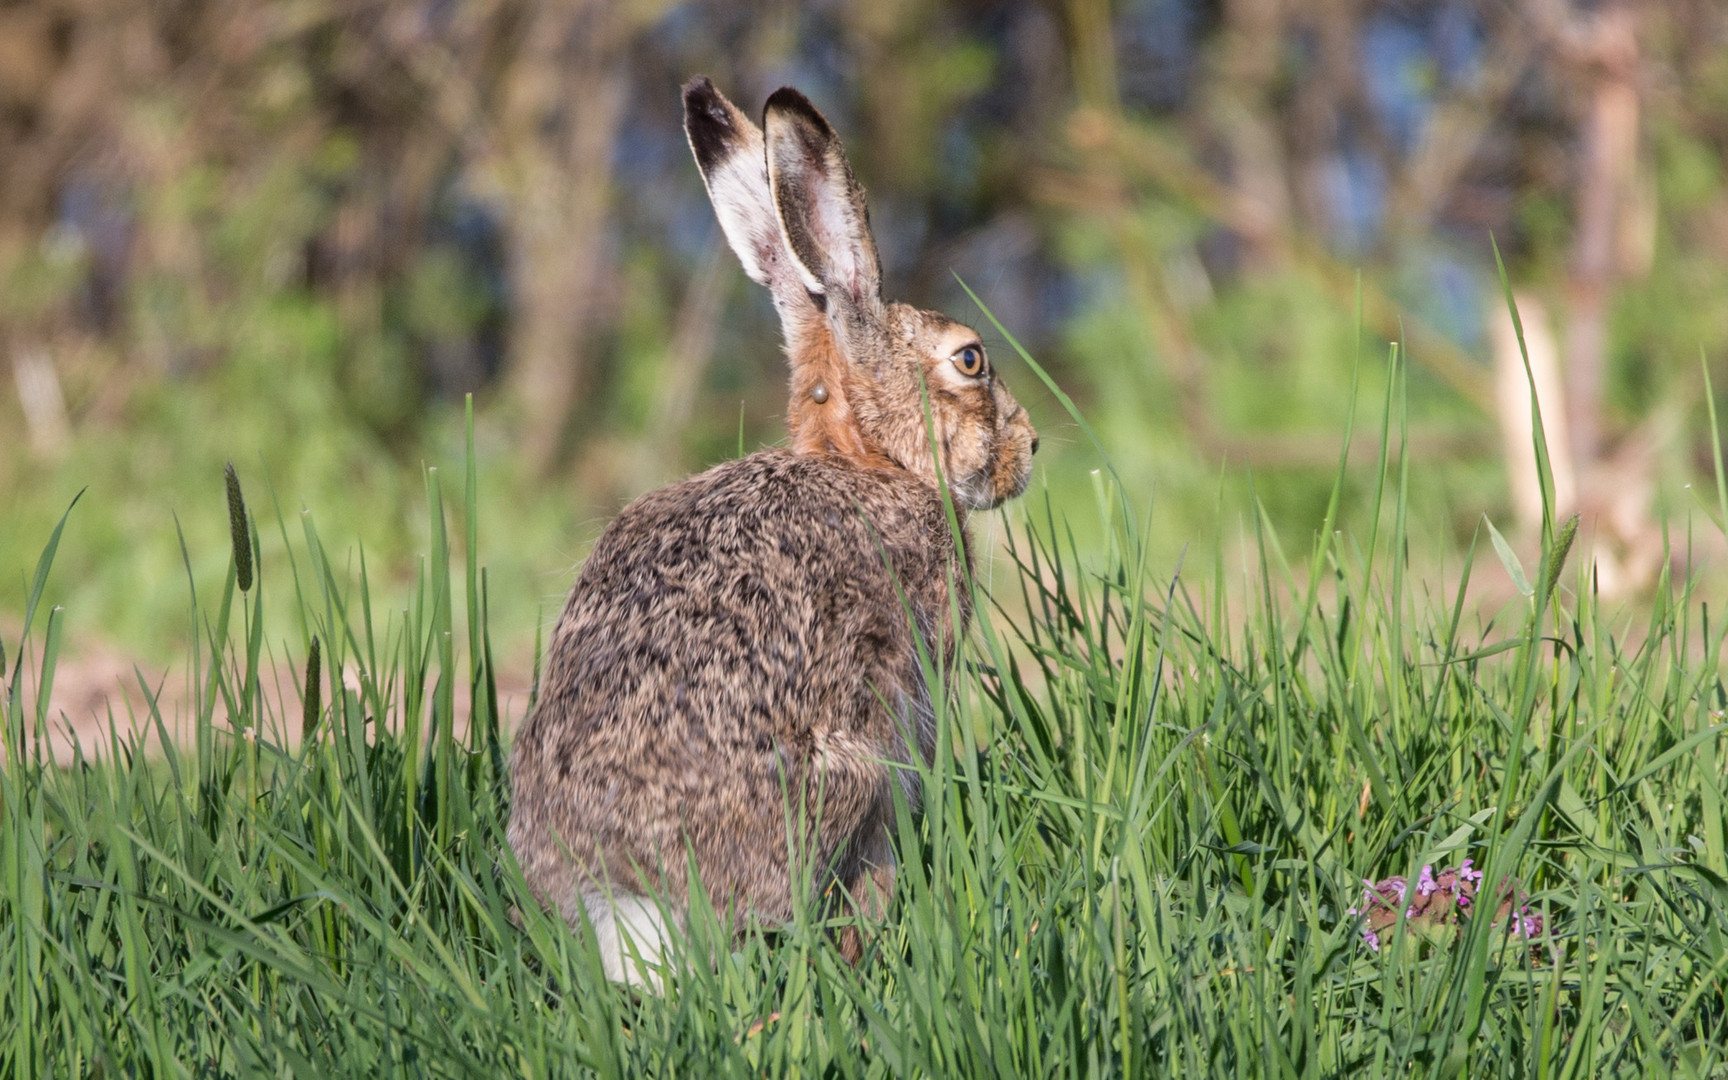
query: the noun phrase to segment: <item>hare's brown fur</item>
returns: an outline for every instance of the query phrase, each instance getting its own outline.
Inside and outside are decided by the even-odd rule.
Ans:
[[[883,301],[862,197],[831,129],[802,96],[784,89],[769,99],[764,134],[701,78],[684,91],[690,141],[727,235],[751,276],[769,287],[781,316],[792,366],[789,449],[761,451],[637,499],[609,525],[584,565],[550,641],[540,699],[515,740],[510,840],[532,889],[571,921],[658,927],[640,897],[653,893],[679,914],[693,864],[716,908],[769,921],[786,920],[800,901],[799,868],[808,866],[813,897],[832,891],[878,915],[893,885],[890,833],[896,781],[915,806],[916,773],[895,766],[936,754],[932,701],[919,646],[941,672],[951,672],[970,615],[965,512],[997,504],[1024,488],[1036,439],[1023,411],[984,364],[975,332],[941,315]],[[631,977],[602,931],[613,977]],[[954,497],[945,507],[937,468]]]
[[[955,550],[938,493],[900,470],[858,468],[832,457],[771,450],[728,463],[639,499],[614,520],[588,559],[550,642],[542,699],[517,738],[515,785],[519,813],[511,829],[527,878],[572,919],[586,890],[569,863],[633,892],[642,873],[673,897],[686,895],[686,842],[710,894],[770,920],[789,917],[794,897],[787,847],[787,805],[820,816],[807,853],[828,880],[855,886],[870,844],[885,833],[893,811],[890,762],[929,759],[935,750],[928,696],[913,637],[914,629],[951,665],[957,635],[950,616]]]

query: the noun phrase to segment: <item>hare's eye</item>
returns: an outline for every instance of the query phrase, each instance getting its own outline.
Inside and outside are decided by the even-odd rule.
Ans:
[[[952,359],[959,372],[968,377],[979,377],[985,372],[985,356],[982,348],[977,345],[968,345],[954,353]]]

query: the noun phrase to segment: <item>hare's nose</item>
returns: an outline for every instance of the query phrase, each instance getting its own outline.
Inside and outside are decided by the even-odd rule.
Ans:
[[[1034,434],[1031,441],[1031,453],[1036,454],[1040,444],[1040,439],[1038,435]]]

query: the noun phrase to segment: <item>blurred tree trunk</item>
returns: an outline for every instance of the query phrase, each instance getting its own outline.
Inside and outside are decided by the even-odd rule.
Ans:
[[[67,173],[81,157],[88,159],[100,131],[111,125],[124,87],[152,63],[147,24],[129,5],[98,0],[50,0],[46,2],[0,5],[0,366],[9,366],[23,422],[25,444],[33,457],[57,458],[70,442],[73,426],[62,381],[71,326],[68,300],[89,269],[90,251],[78,242],[57,242],[58,203]]]
[[[1108,0],[1068,0],[1066,7],[1066,28],[1070,43],[1072,76],[1077,96],[1083,109],[1103,114],[1109,120],[1116,119],[1121,107],[1116,59],[1116,49]]]
[[[8,307],[0,312],[0,330],[21,338],[44,331],[46,293],[35,282],[13,281],[24,263],[40,252],[42,241],[55,220],[57,195],[67,169],[109,118],[127,69],[122,43],[127,14],[103,3],[66,3],[0,5],[0,285],[19,285],[2,298]]]
[[[1224,5],[1224,28],[1206,110],[1228,150],[1231,197],[1236,206],[1235,218],[1251,270],[1270,270],[1282,261],[1282,236],[1288,230],[1290,215],[1290,188],[1285,166],[1289,156],[1275,122],[1278,114],[1272,100],[1284,49],[1286,12],[1284,0],[1228,0]]]
[[[1511,312],[1501,304],[1490,308],[1489,327],[1499,424],[1515,518],[1523,537],[1539,536],[1543,521],[1544,494],[1536,463],[1531,395],[1533,386],[1550,460],[1554,519],[1568,517],[1576,505],[1576,483],[1566,400],[1554,326],[1547,307],[1535,293],[1520,289],[1514,296],[1524,340],[1521,348]]]
[[[641,7],[598,0],[544,0],[525,13],[519,54],[502,87],[499,124],[512,190],[507,209],[511,287],[515,311],[511,345],[511,387],[523,413],[522,444],[530,465],[544,474],[559,464],[567,427],[591,373],[592,357],[586,346],[594,326],[602,277],[603,245],[611,199],[611,156],[625,102],[629,40],[640,21]]]
[[[1363,16],[1360,0],[1308,0],[1293,6],[1290,17],[1295,29],[1312,43],[1312,72],[1291,86],[1291,115],[1286,134],[1291,147],[1290,178],[1293,199],[1305,227],[1320,236],[1337,227],[1330,186],[1345,131],[1353,125],[1363,128],[1362,86],[1359,74],[1359,25]]]
[[[36,240],[52,218],[56,181],[110,107],[122,69],[117,47],[123,18],[101,4],[41,4],[0,6],[0,241],[11,251]]]
[[[1634,12],[1623,0],[1615,0],[1594,16],[1594,24],[1576,46],[1577,60],[1586,67],[1589,95],[1581,131],[1580,168],[1576,194],[1576,237],[1567,286],[1568,303],[1567,354],[1574,452],[1585,471],[1602,453],[1603,382],[1608,348],[1608,317],[1616,269],[1616,242],[1623,210],[1628,206],[1638,158],[1639,101],[1636,83],[1639,55]]]

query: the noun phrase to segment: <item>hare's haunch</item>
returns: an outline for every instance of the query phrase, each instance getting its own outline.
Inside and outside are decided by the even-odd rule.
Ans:
[[[686,133],[724,231],[749,276],[772,291],[791,364],[790,447],[755,453],[637,499],[609,525],[584,564],[550,642],[540,698],[515,740],[510,840],[532,889],[574,924],[584,911],[598,934],[609,976],[632,981],[659,958],[665,913],[681,919],[692,864],[718,910],[771,922],[791,917],[801,858],[812,860],[814,889],[881,915],[895,877],[889,835],[897,780],[916,805],[915,772],[893,766],[936,753],[931,694],[918,656],[920,640],[949,672],[971,613],[962,580],[967,509],[988,509],[1025,489],[1037,438],[1025,413],[997,378],[974,331],[939,314],[885,301],[864,199],[833,129],[799,92],[784,87],[769,98],[760,130],[701,76],[684,87]],[[940,485],[951,491],[962,534],[952,535]],[[854,960],[862,946],[854,933],[841,942]]]

